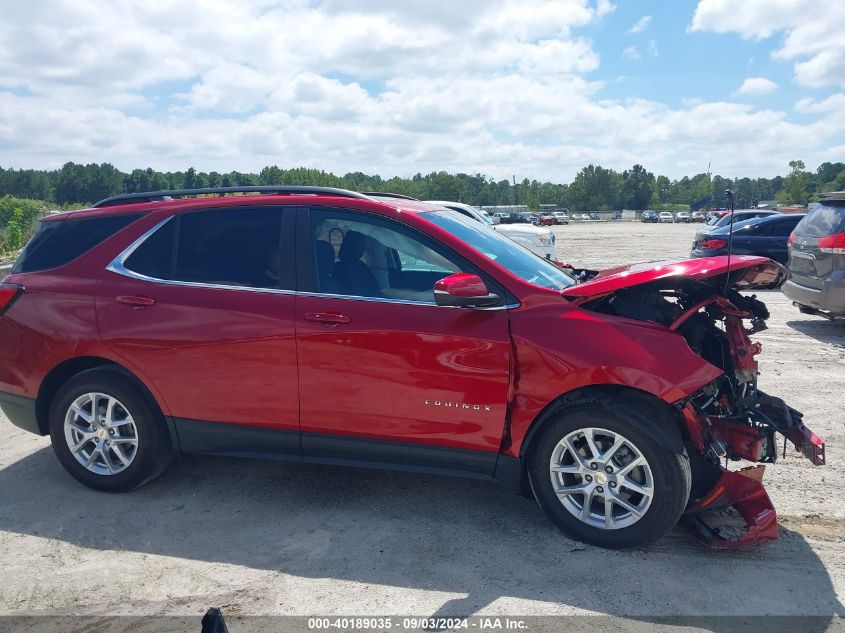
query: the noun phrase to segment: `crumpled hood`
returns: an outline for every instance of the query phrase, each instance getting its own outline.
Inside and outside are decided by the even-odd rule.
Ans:
[[[723,256],[685,260],[672,260],[633,264],[602,270],[589,281],[569,287],[561,291],[562,295],[569,298],[582,297],[592,297],[610,293],[622,289],[672,277],[683,277],[699,281],[725,274],[728,269],[728,256]],[[773,289],[783,284],[788,275],[786,268],[766,257],[737,255],[730,257],[730,268],[732,280],[731,287],[736,290],[755,289]]]

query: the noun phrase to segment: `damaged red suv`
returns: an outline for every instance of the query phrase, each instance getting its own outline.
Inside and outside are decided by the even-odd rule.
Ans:
[[[179,453],[257,456],[347,466],[378,467],[497,480],[534,495],[551,520],[568,534],[589,543],[618,549],[656,541],[683,518],[713,545],[727,547],[760,542],[777,535],[776,515],[760,482],[762,469],[726,470],[727,460],[775,462],[778,432],[816,464],[824,463],[824,443],[804,427],[800,413],[756,388],[758,346],[748,336],[765,327],[766,306],[739,291],[780,286],[786,276],[783,267],[762,257],[719,258],[645,264],[605,271],[583,283],[482,224],[432,204],[320,188],[254,187],[131,194],[104,200],[90,209],[46,217],[0,288],[0,405],[14,425],[50,438],[58,459],[73,477],[98,490],[126,491],[153,479]],[[735,540],[725,539],[700,518],[704,510],[733,505],[746,520],[747,530]]]

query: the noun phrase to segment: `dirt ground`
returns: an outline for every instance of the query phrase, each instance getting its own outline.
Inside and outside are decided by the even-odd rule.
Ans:
[[[663,615],[845,614],[845,525],[843,396],[845,392],[845,324],[802,315],[778,292],[764,292],[772,314],[768,330],[754,337],[763,343],[761,386],[804,412],[807,424],[828,441],[828,466],[816,467],[792,454],[766,472],[767,486],[780,515],[781,539],[751,552],[717,552],[702,548],[681,528],[646,550],[617,552],[585,546],[563,536],[545,519],[535,502],[511,494],[490,483],[405,474],[218,458],[185,457],[153,483],[131,494],[109,495],[84,488],[61,469],[46,440],[19,431],[0,416],[0,548],[0,613],[165,614],[199,615],[209,606],[222,606],[227,614],[419,614],[615,614],[643,620]],[[561,260],[594,267],[687,256],[695,226],[620,224],[556,226]]]

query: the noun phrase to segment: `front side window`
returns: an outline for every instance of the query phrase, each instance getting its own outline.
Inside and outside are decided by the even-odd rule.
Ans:
[[[163,225],[126,259],[124,266],[129,270],[152,278],[215,285],[275,289],[280,287],[280,266],[281,210],[276,208],[245,209],[239,208],[194,212],[176,216]]]
[[[311,236],[313,248],[316,290],[320,293],[401,300],[425,303],[434,303],[433,287],[437,280],[462,271],[462,266],[451,256],[416,232],[395,222],[359,213],[313,209],[311,213]]]

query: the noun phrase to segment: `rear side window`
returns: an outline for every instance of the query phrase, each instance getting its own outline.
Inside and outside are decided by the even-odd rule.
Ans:
[[[88,251],[139,218],[141,214],[111,215],[99,217],[41,222],[37,231],[18,258],[12,271],[14,273],[29,273],[54,268],[65,265]]]
[[[769,222],[770,229],[767,234],[779,237],[785,237],[789,236],[801,219],[797,217],[786,218],[773,222]]]
[[[845,205],[841,206],[836,206],[822,205],[817,207],[806,216],[797,226],[795,230],[796,234],[804,237],[817,238],[827,236],[833,234],[845,232]]]
[[[188,213],[174,217],[143,242],[124,262],[124,266],[131,271],[153,278],[206,284],[274,289],[280,287],[280,249],[282,210],[277,208],[244,209],[240,208]]]

